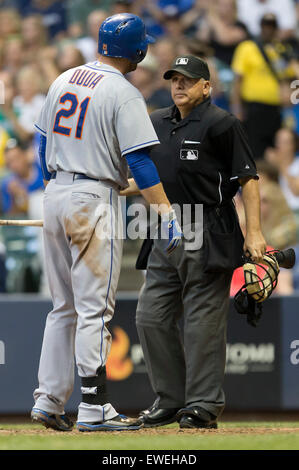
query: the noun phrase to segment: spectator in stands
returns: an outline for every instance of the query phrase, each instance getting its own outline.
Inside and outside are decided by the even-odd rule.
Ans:
[[[41,48],[37,55],[36,60],[32,63],[35,67],[39,74],[41,78],[42,83],[41,88],[41,92],[46,95],[50,86],[58,76],[60,72],[57,65],[58,47],[53,45],[48,45],[42,48]]]
[[[88,35],[82,38],[81,38],[76,41],[76,47],[80,50],[84,57],[85,62],[89,62],[97,60],[97,49],[98,39],[99,27],[106,18],[108,13],[104,10],[94,10],[88,15],[87,21]]]
[[[157,81],[158,63],[157,59],[150,53],[148,53],[144,60],[140,63],[138,67],[130,76],[130,80],[133,85],[141,92],[146,102],[149,113],[156,109],[171,106],[173,103],[170,92],[167,88],[157,86],[156,81]]]
[[[70,37],[77,38],[84,36],[89,33],[87,21],[88,21],[88,16],[95,10],[102,9],[106,11],[108,17],[108,12],[113,1],[114,0],[68,0],[67,5],[67,14],[68,32]]]
[[[296,12],[295,5],[293,0],[238,0],[237,7],[239,20],[245,23],[251,35],[255,37],[261,35],[260,23],[261,19],[265,14],[270,13],[274,14],[278,18],[279,36],[281,40],[286,39],[294,36],[296,29]]]
[[[240,42],[248,38],[248,32],[246,26],[237,19],[236,6],[236,0],[215,0],[214,2],[210,2],[210,6],[205,15],[204,27],[200,26],[196,32],[196,37],[210,46],[214,51],[215,57],[230,66],[232,60],[233,54],[236,47]]]
[[[5,151],[5,159],[7,170],[11,173],[1,181],[1,189],[2,209],[4,214],[26,214],[29,208],[30,201],[30,194],[35,191],[41,191],[43,188],[43,179],[41,170],[39,165],[28,157],[28,153],[24,147],[14,139],[10,139],[7,143]]]
[[[17,10],[12,8],[5,8],[1,10],[0,11],[0,42],[6,39],[10,36],[15,35],[20,33],[20,20],[21,22],[20,16]]]
[[[47,30],[43,23],[43,17],[40,15],[30,15],[23,19],[21,28],[23,41],[25,61],[28,63],[38,61],[41,49],[47,45],[48,39],[48,35]]]
[[[260,186],[261,186],[265,183],[272,182],[279,184],[279,172],[276,166],[271,163],[265,159],[261,159],[256,162],[257,174],[258,172]]]
[[[177,47],[175,43],[167,38],[163,38],[158,40],[151,48],[151,52],[154,56],[157,61],[157,65],[159,72],[160,72],[156,78],[155,86],[158,91],[167,97],[167,104],[170,93],[170,87],[168,81],[163,79],[163,73],[170,68],[174,58],[177,54]]]
[[[111,2],[110,13],[111,15],[125,13],[132,13],[137,14],[133,9],[137,8],[134,4],[140,4],[140,1],[128,0],[115,0]],[[141,11],[140,13],[139,5],[137,7],[139,9],[138,13],[140,15]],[[144,1],[146,2],[141,2],[146,4],[148,2]]]
[[[24,64],[24,50],[23,41],[21,36],[15,36],[9,36],[3,44],[2,54],[3,60],[3,68],[11,72],[15,76],[19,71]]]
[[[211,1],[209,0],[195,0],[191,9],[182,15],[181,19],[184,29],[186,35],[190,37],[195,37],[196,33],[201,30],[206,30],[206,24],[208,13],[210,7]]]
[[[148,33],[153,36],[158,38],[167,37],[170,33],[173,37],[175,31],[179,31],[180,35],[184,27],[181,21],[180,21],[185,12],[191,9],[194,3],[194,0],[138,0],[131,2],[133,5],[133,13],[141,15],[143,17]],[[135,7],[136,3],[139,5],[139,9]]]
[[[59,74],[71,68],[79,66],[85,63],[85,60],[80,50],[74,45],[71,43],[67,42],[63,44],[58,54],[57,62],[58,66]]]
[[[67,29],[66,2],[57,0],[29,0],[25,2],[21,11],[24,16],[33,15],[37,14],[42,15],[44,25],[47,29],[51,39],[64,37]]]
[[[276,249],[282,250],[288,247],[296,245],[297,241],[296,226],[296,221],[293,213],[289,207],[286,199],[279,185],[273,182],[269,182],[260,186],[261,202],[261,210],[262,230],[268,245],[272,246]]]
[[[29,140],[33,137],[35,130],[34,124],[36,121],[45,99],[44,95],[40,93],[41,87],[41,78],[39,75],[37,70],[33,67],[28,65],[22,68],[18,74],[16,82],[17,94],[13,101],[13,108],[15,113],[18,117],[18,125],[22,128],[23,140]]]
[[[282,43],[277,41],[278,26],[276,16],[269,14],[263,17],[261,23],[261,36],[257,41],[251,40],[244,41],[236,48],[233,60],[232,67],[235,73],[235,79],[232,94],[232,111],[244,121],[255,158],[262,158],[266,148],[273,145],[274,135],[281,125],[281,113],[280,80],[294,75],[294,71],[290,66],[290,58],[285,54],[286,49]]]
[[[296,155],[297,145],[298,140],[296,134],[291,130],[282,128],[276,133],[275,140],[275,148],[268,148],[265,154],[266,160],[276,167],[279,173],[279,180],[280,186],[289,206],[294,213],[296,218],[298,227],[299,227],[299,159]]]
[[[159,0],[152,2],[148,0],[148,3],[156,4],[156,7],[165,14],[169,16],[174,16],[181,15],[188,11],[193,7],[194,1],[195,0]]]
[[[161,39],[156,42],[153,46],[152,50],[157,59],[159,65],[159,69],[162,75],[164,71],[168,70],[172,63],[174,58],[177,54],[177,47],[173,40],[166,39]]]
[[[7,8],[14,8],[14,9],[18,7],[18,0],[0,0],[0,9]]]
[[[18,78],[18,89],[19,93],[16,97],[16,91],[13,80],[13,75],[9,72],[5,71],[0,73],[0,78],[3,82],[5,86],[5,98],[4,102],[0,107],[0,126],[3,127],[10,136],[14,136],[23,142],[29,142],[35,131],[33,124],[40,109],[43,99],[35,95],[34,83],[36,80],[36,75],[25,73],[26,69],[22,69]]]
[[[12,103],[16,93],[12,73],[6,70],[0,72],[0,81],[2,85],[1,92],[0,118],[0,128],[6,131],[7,134],[11,137],[18,136],[18,123],[17,118],[14,113],[13,119],[10,119],[9,111],[13,112]],[[15,120],[16,122],[16,126],[14,126]]]
[[[184,30],[183,25],[181,21],[181,16],[179,15],[171,16],[173,15],[164,15],[163,24],[162,22],[165,32],[165,36],[169,39],[173,41],[178,45],[183,41],[184,41]]]
[[[157,61],[154,56],[148,53],[145,59],[141,62],[136,70],[131,74],[129,78],[131,83],[140,91],[144,98],[146,102],[149,112],[153,111],[150,105],[151,98],[155,90],[155,81],[157,73],[158,65]]]
[[[0,173],[1,177],[4,170],[5,161],[4,158],[4,150],[9,139],[10,138],[8,134],[5,129],[0,126]]]

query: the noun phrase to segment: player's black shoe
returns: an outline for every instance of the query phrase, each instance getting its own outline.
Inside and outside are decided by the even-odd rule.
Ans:
[[[143,422],[138,418],[129,418],[122,415],[118,415],[113,418],[102,422],[95,422],[91,423],[87,422],[77,422],[77,429],[82,432],[109,431],[126,431],[124,430],[131,431],[138,430],[143,427]]]
[[[37,408],[33,408],[31,414],[32,422],[36,423],[40,423],[47,428],[51,428],[55,430],[62,431],[71,431],[73,427],[73,423],[66,415],[51,414],[43,410]]]

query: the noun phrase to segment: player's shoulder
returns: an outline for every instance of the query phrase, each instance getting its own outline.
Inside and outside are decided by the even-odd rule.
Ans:
[[[117,91],[118,99],[120,104],[123,104],[128,101],[134,99],[142,99],[144,102],[144,99],[140,91],[131,83],[123,76],[117,83]]]
[[[86,67],[89,64],[84,64],[77,66],[69,69],[61,73],[52,83],[49,89],[48,93],[52,94],[59,93],[64,88],[66,84],[71,83],[70,81],[76,72],[77,70],[79,75],[80,75],[80,70],[84,73],[84,77],[86,75],[84,71]]]
[[[107,97],[113,96],[115,100],[120,106],[127,101],[134,98],[143,98],[139,90],[131,84],[129,80],[118,70],[111,66],[106,64],[101,63],[97,62],[89,63],[85,64],[85,67],[97,71],[103,75],[104,79],[102,82],[105,87],[105,93]]]
[[[140,92],[140,91],[124,78],[124,80],[117,83],[117,86],[109,90],[113,95],[114,102],[115,104],[115,108],[119,110],[129,105],[131,110],[146,106],[145,103],[144,98]]]
[[[57,77],[52,83],[49,89],[49,92],[53,92],[58,89],[61,85],[66,83],[72,75],[76,67],[75,68],[69,69],[66,71],[57,76]]]

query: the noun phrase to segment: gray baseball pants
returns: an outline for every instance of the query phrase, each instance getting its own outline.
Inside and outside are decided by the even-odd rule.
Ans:
[[[165,253],[165,240],[155,240],[149,259],[145,283],[140,294],[137,310],[137,328],[148,372],[153,390],[159,396],[159,408],[179,408],[192,405],[200,406],[215,416],[219,416],[224,408],[225,399],[222,387],[223,382],[226,356],[226,332],[230,285],[232,273],[204,274],[203,269],[203,250],[189,251],[185,250],[183,244],[169,256]],[[182,315],[184,327],[183,338],[180,332],[177,322]]]
[[[114,313],[115,298],[121,263],[122,251],[122,240],[115,235],[119,224],[117,208],[118,191],[102,183],[89,180],[73,180],[68,173],[59,172],[55,180],[51,180],[46,189],[44,199],[44,248],[46,261],[45,265],[54,309],[48,314],[44,335],[38,375],[39,387],[34,391],[35,407],[54,414],[63,414],[65,405],[73,390],[74,378],[74,365],[76,360],[79,376],[83,378],[96,376],[98,369],[105,366],[110,349],[112,338],[107,326]],[[95,405],[81,402],[79,406],[78,421],[94,422],[112,418],[118,414],[111,404]]]

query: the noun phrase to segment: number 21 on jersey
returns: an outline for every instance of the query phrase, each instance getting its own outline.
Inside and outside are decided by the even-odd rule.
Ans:
[[[61,96],[59,102],[60,104],[70,103],[70,106],[65,108],[63,107],[59,109],[56,115],[54,123],[53,132],[69,137],[71,136],[72,128],[64,126],[60,124],[61,119],[67,119],[74,115],[77,111],[78,105],[79,105],[80,112],[77,121],[75,133],[75,137],[78,139],[82,138],[83,129],[86,115],[89,103],[91,98],[87,97],[83,99],[80,105],[76,94],[68,92]]]

